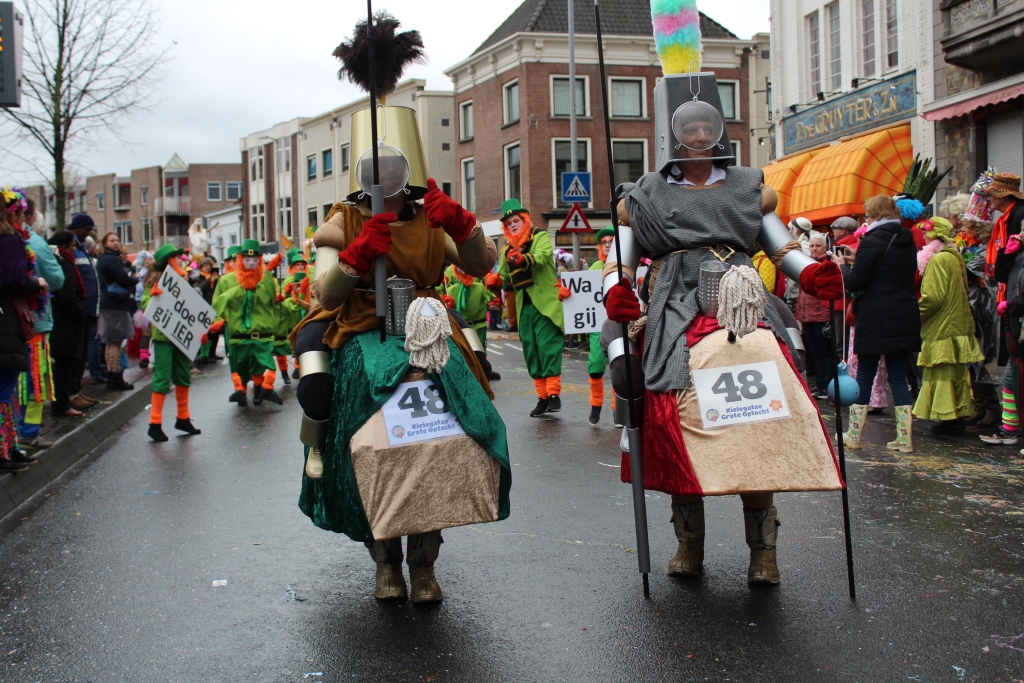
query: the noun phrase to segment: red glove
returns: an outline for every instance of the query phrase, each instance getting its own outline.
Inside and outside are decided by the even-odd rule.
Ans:
[[[285,300],[285,295],[279,292],[276,296],[276,300],[279,304]]]
[[[570,297],[572,293],[569,289],[563,286],[560,282],[556,282],[554,286],[558,291],[558,298],[560,302],[561,302]]]
[[[269,260],[266,264],[266,270],[274,270],[281,265],[284,259],[284,255],[282,253],[278,253]]]
[[[519,252],[513,249],[510,249],[506,257],[506,261],[513,267],[518,267],[525,262],[525,257]]]
[[[843,297],[844,285],[841,271],[837,265],[829,260],[811,265],[803,269],[800,275],[799,286],[810,295],[825,301],[834,301]]]
[[[623,278],[611,288],[605,298],[606,311],[609,318],[616,322],[621,323],[631,322],[640,318],[642,314],[639,301],[627,279]]]
[[[440,298],[445,307],[450,309],[454,309],[456,305],[455,301],[450,295],[446,294],[441,294]]]
[[[502,306],[502,302],[500,298],[496,297],[489,302],[488,306],[492,308],[498,309],[500,310]]]
[[[487,273],[484,279],[485,286],[490,289],[500,289],[503,285],[503,281],[501,277],[495,273]]]
[[[1008,303],[1007,301],[1001,301],[997,306],[997,315],[1003,317],[1007,316],[1006,311]]]
[[[224,328],[225,324],[225,320],[221,319],[212,324],[207,332],[215,334],[220,332]]]
[[[205,345],[210,342],[209,341],[208,335],[205,333],[201,335],[201,345]]]
[[[339,256],[339,260],[352,268],[361,276],[370,272],[375,256],[389,254],[392,245],[391,232],[388,224],[398,220],[398,216],[394,213],[384,213],[373,217],[364,223],[360,234]]]
[[[438,187],[434,179],[430,178],[427,183],[428,191],[424,197],[424,203],[430,228],[443,228],[456,244],[464,242],[469,236],[477,221],[476,215],[466,210],[451,198],[444,194]]]

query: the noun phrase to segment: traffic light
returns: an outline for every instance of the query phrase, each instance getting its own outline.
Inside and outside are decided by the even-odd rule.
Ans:
[[[21,80],[22,72],[22,31],[23,17],[16,9],[13,2],[0,2],[0,108],[20,107],[22,88]]]

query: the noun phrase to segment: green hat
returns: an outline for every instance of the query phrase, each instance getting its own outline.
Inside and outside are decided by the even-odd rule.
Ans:
[[[932,216],[928,221],[924,221],[918,225],[928,227],[922,231],[927,239],[939,239],[945,242],[952,241],[953,226],[947,219],[937,216]],[[926,225],[930,222],[931,226]]]
[[[523,213],[528,214],[529,212],[523,207],[518,199],[513,198],[503,202],[501,206],[501,221],[505,220],[514,214],[519,213]]]
[[[234,246],[229,247],[226,253],[226,258],[232,259],[241,252],[241,246],[237,245],[232,245]]]
[[[614,237],[615,231],[613,226],[608,226],[597,231],[596,236],[596,240],[599,242],[606,237]]]
[[[180,255],[184,253],[183,249],[177,248],[172,244],[168,243],[160,247],[155,253],[153,257],[157,268],[162,268],[166,267],[168,261],[172,258]]]
[[[303,271],[299,271],[293,275],[293,281],[297,283],[301,282],[302,280],[307,278],[307,273]]]
[[[298,262],[306,262],[305,258],[301,251],[296,247],[292,247],[287,254],[287,261],[289,266],[293,265]]]
[[[240,253],[244,256],[261,256],[259,241],[254,239],[245,239],[240,248]]]

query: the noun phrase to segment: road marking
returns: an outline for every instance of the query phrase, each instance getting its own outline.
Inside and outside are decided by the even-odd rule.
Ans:
[[[507,343],[506,346],[514,349],[522,351],[522,348],[519,346],[515,346],[517,345]]]
[[[492,353],[496,355],[503,356],[504,354],[491,348],[491,349],[488,350],[488,353]]]
[[[493,342],[491,342],[490,345],[491,347],[502,348],[501,345]]]

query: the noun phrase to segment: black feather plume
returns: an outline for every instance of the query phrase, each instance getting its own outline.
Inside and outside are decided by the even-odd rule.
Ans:
[[[406,67],[413,63],[427,63],[423,43],[419,32],[414,30],[397,33],[400,22],[383,9],[375,13],[372,30],[373,35],[374,77],[377,98],[384,98],[394,91]],[[339,80],[345,79],[369,92],[370,88],[369,66],[370,52],[367,37],[367,21],[363,20],[356,24],[352,37],[342,42],[332,54],[342,62],[338,75]]]

